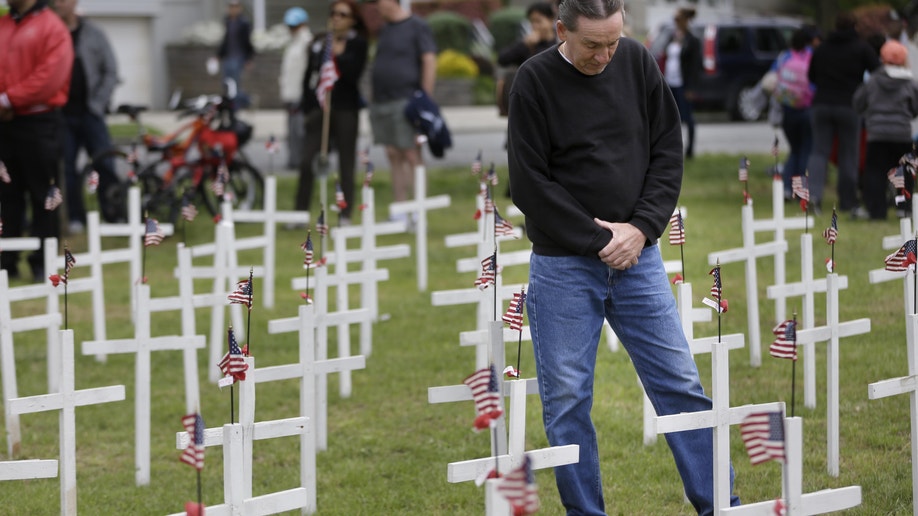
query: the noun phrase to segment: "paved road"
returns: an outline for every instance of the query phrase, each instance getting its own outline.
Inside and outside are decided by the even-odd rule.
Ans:
[[[486,167],[491,162],[498,166],[505,166],[507,162],[505,148],[506,120],[498,116],[495,108],[489,106],[477,107],[444,107],[443,113],[453,137],[453,148],[447,151],[444,159],[435,159],[425,150],[425,161],[429,167],[460,167],[469,166],[480,150]],[[769,153],[775,136],[775,131],[765,122],[751,123],[729,122],[717,114],[702,113],[697,116],[699,120],[696,138],[696,154],[711,153]],[[285,154],[281,154],[270,157],[263,144],[272,134],[281,137],[285,132],[285,119],[282,110],[243,112],[241,116],[255,126],[253,141],[246,146],[246,152],[251,160],[264,171],[272,169],[277,173],[293,173],[284,169]],[[387,162],[381,146],[371,146],[369,127],[364,109],[361,124],[360,148],[370,147],[370,158],[380,168],[387,168]],[[152,112],[142,115],[146,124],[165,132],[178,126],[174,113],[164,112]],[[781,148],[787,149],[783,134],[778,131]],[[332,154],[332,166],[336,165]]]

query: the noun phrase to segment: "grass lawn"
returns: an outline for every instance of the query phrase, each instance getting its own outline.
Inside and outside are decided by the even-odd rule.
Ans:
[[[430,213],[429,292],[417,292],[414,257],[380,263],[391,273],[379,290],[380,313],[388,315],[374,326],[373,349],[365,370],[353,372],[353,396],[340,399],[335,375],[329,378],[329,447],[317,456],[319,513],[341,515],[467,515],[483,513],[484,492],[473,484],[448,484],[446,464],[489,455],[489,435],[470,431],[474,413],[471,403],[428,405],[427,387],[458,384],[474,369],[474,350],[458,346],[458,332],[475,328],[475,307],[431,307],[431,291],[472,287],[476,274],[456,274],[455,260],[473,255],[473,249],[446,249],[443,236],[474,231],[475,195],[479,187],[466,169],[430,169],[429,195],[450,194],[452,206]],[[871,334],[843,339],[840,348],[840,477],[826,473],[826,346],[817,345],[817,409],[803,408],[802,367],[797,368],[796,414],[804,419],[804,492],[855,485],[863,487],[863,504],[850,514],[911,514],[909,401],[905,395],[871,402],[867,397],[868,383],[907,374],[902,282],[869,285],[867,271],[883,267],[881,236],[898,233],[898,221],[852,222],[841,215],[835,255],[838,273],[848,277],[848,288],[840,293],[841,321],[869,317],[873,326]],[[77,408],[78,501],[81,514],[159,515],[180,511],[195,495],[195,471],[179,462],[173,434],[181,429],[184,401],[180,351],[153,353],[151,485],[134,486],[134,356],[112,354],[104,364],[79,354],[79,343],[92,338],[89,295],[74,293],[69,301],[69,317],[77,340],[77,389],[124,384],[128,395],[124,402]],[[679,478],[664,439],[649,447],[642,444],[642,398],[626,352],[612,352],[602,345],[597,360],[594,417],[599,439],[608,514],[694,514],[684,502]],[[688,161],[680,204],[686,207],[685,277],[694,284],[696,306],[711,285],[707,253],[741,246],[742,184],[737,181],[737,155],[711,155]],[[763,356],[762,367],[750,368],[748,349],[731,351],[731,405],[791,400],[791,362],[768,356],[775,306],[764,294],[774,275],[771,258],[757,261]],[[252,347],[259,367],[296,361],[296,335],[267,335],[268,320],[296,315],[301,299],[290,287],[290,278],[301,275],[303,231],[279,231],[277,239],[277,280],[275,309],[261,307],[257,289],[251,320]],[[254,443],[253,492],[255,496],[298,486],[297,438],[283,438]],[[0,482],[0,514],[59,514],[59,479]],[[751,467],[736,427],[730,436],[738,496],[749,502],[775,499],[781,492],[779,464],[773,462]],[[35,331],[16,335],[16,360],[20,396],[43,394],[47,388],[44,333]],[[108,338],[131,338],[127,266],[105,266]],[[23,444],[18,460],[58,458],[57,413],[22,415]],[[175,294],[176,236],[147,251],[146,271],[154,298]],[[297,416],[298,385],[292,381],[258,385],[257,421]],[[723,265],[724,296],[731,307],[722,320],[724,333],[746,332],[744,264]],[[200,351],[202,416],[210,428],[229,421],[229,393],[207,382],[206,352]],[[774,159],[764,154],[751,157],[750,188],[759,219],[771,217],[771,179],[763,171]],[[203,472],[205,504],[223,502],[222,452],[210,447]],[[816,277],[824,277],[823,261],[830,253],[820,235],[830,221],[832,197],[827,199],[813,229]],[[536,472],[544,515],[563,514],[551,471]],[[530,397],[527,409],[527,449],[546,447],[537,398]],[[800,230],[788,232],[787,281],[800,278]],[[213,224],[204,215],[186,228],[189,246],[213,241]],[[387,172],[376,174],[377,219],[385,219],[392,189]],[[154,314],[153,335],[179,334],[179,313]],[[281,209],[292,207],[293,177],[279,180]],[[506,268],[503,283],[524,283],[528,274],[525,265]],[[531,347],[523,343],[521,365],[524,378],[534,375]],[[40,312],[42,303],[14,306],[16,317]],[[710,358],[697,357],[704,384],[710,386]],[[716,335],[717,323],[696,324],[695,336]],[[385,236],[380,243],[414,243],[413,235]],[[825,296],[816,296],[817,324],[825,322]],[[198,311],[198,333],[207,334],[209,310]],[[260,252],[242,253],[239,264],[260,264]],[[502,244],[502,252],[529,248],[526,240]],[[664,258],[677,260],[681,254],[663,240]],[[239,236],[257,234],[258,226],[238,225]],[[85,239],[69,239],[73,252],[85,251]],[[503,184],[496,188],[498,206],[508,205]],[[516,363],[517,346],[507,345],[507,362]],[[800,299],[790,299],[787,311],[800,310]],[[797,215],[796,205],[787,204],[787,215]],[[357,329],[350,339],[357,354]],[[196,288],[210,289],[202,280]],[[337,343],[333,329],[328,341]]]

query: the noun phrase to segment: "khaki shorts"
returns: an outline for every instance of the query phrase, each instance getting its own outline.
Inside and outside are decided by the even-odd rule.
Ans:
[[[417,136],[414,128],[407,120],[404,114],[407,99],[380,102],[370,104],[369,116],[372,128],[375,144],[395,147],[401,149],[411,149],[417,146]]]

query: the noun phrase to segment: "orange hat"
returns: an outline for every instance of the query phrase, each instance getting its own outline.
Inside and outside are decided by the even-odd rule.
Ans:
[[[906,47],[897,41],[893,40],[888,40],[882,45],[880,52],[880,56],[883,63],[886,64],[898,66],[906,66],[908,52]]]

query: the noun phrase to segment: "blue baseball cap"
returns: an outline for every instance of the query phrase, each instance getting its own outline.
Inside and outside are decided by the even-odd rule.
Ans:
[[[303,8],[297,7],[292,7],[285,12],[284,19],[284,24],[290,27],[295,27],[303,24],[307,22],[309,18],[308,13]]]

